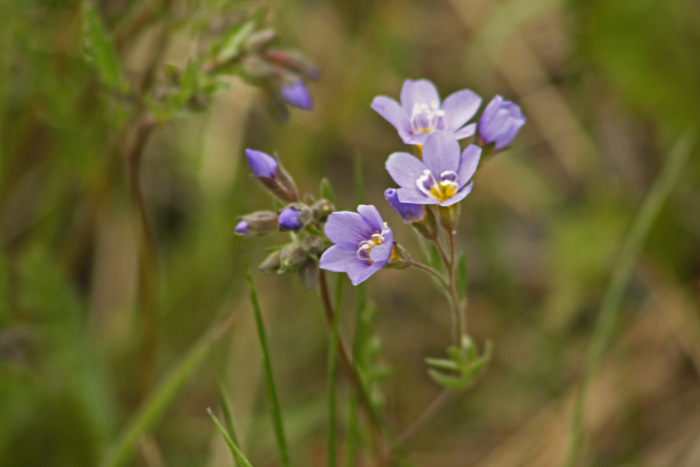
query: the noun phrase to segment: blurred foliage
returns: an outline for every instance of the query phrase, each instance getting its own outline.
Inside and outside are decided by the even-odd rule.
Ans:
[[[240,447],[254,466],[277,465],[262,383],[261,357],[242,273],[244,254],[256,265],[278,241],[272,238],[253,243],[233,237],[236,216],[267,207],[266,196],[241,168],[244,146],[278,153],[299,186],[315,192],[323,176],[330,180],[338,209],[354,208],[353,158],[362,158],[366,202],[376,203],[404,246],[419,258],[419,245],[383,202],[382,193],[391,181],[382,166],[388,154],[402,148],[394,130],[368,108],[373,95],[396,96],[405,77],[433,79],[443,95],[468,86],[488,100],[495,92],[521,103],[529,121],[512,150],[484,164],[463,211],[459,243],[468,253],[469,329],[480,349],[488,338],[496,343],[489,368],[467,396],[450,405],[409,443],[414,465],[465,466],[560,465],[569,408],[596,311],[625,233],[680,130],[700,128],[700,14],[696,1],[612,0],[483,0],[352,2],[333,0],[270,2],[208,0],[0,1],[0,361],[0,464],[7,466],[96,465],[141,405],[139,362],[143,332],[137,300],[138,218],[133,205],[125,154],[143,109],[166,108],[144,142],[141,185],[154,241],[158,332],[153,379],[160,381],[222,314],[234,314],[234,325],[219,343]],[[698,439],[700,348],[700,160],[693,156],[651,235],[626,297],[615,343],[592,390],[583,465],[699,465]],[[384,404],[388,424],[400,434],[439,390],[425,373],[423,358],[442,354],[449,337],[449,316],[443,300],[418,273],[408,271],[383,271],[367,284],[367,303],[357,289],[344,294],[341,325],[349,335],[365,320],[375,324],[382,346],[367,332],[364,359],[374,396]],[[299,465],[325,465],[326,333],[317,298],[288,277],[256,276],[292,458]],[[281,127],[264,109],[270,92],[228,75],[197,81],[212,51],[239,49],[232,24],[242,24],[266,6],[270,10],[260,26],[278,29],[283,45],[304,51],[322,70],[322,80],[310,86],[316,106],[311,113],[292,110],[289,122]],[[231,455],[205,410],[221,403],[213,359],[205,358],[155,424],[152,437],[166,465],[230,465]],[[139,445],[132,465],[158,465],[147,445]],[[370,458],[372,437],[360,436],[357,441],[358,462]],[[348,406],[349,386],[339,379],[338,407]],[[150,80],[168,91],[142,96],[140,88]],[[216,38],[229,40],[228,47],[213,46]],[[207,99],[192,99],[203,88]]]

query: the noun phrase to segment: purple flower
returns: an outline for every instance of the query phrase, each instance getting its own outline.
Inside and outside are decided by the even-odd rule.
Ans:
[[[290,105],[301,109],[308,110],[312,109],[313,105],[312,99],[309,91],[305,83],[301,80],[288,84],[281,85],[280,94],[283,100]]]
[[[335,245],[324,252],[320,259],[320,267],[330,271],[347,273],[353,285],[357,285],[389,263],[393,248],[393,232],[382,219],[376,207],[371,205],[359,205],[356,212],[343,211],[330,214],[324,229],[326,235]]]
[[[474,174],[478,165],[482,149],[474,145],[470,145],[460,154],[460,146],[453,134],[446,132],[438,132],[428,136],[422,149],[423,161],[407,153],[400,152],[392,154],[386,162],[386,169],[395,181],[401,188],[397,189],[398,200],[403,203],[420,204],[438,204],[442,206],[449,206],[462,200],[472,191],[473,182],[467,184]]]
[[[234,230],[236,234],[241,235],[248,235],[253,233],[248,227],[248,222],[245,220],[241,220],[236,226]]]
[[[495,150],[500,151],[510,144],[526,121],[519,106],[509,101],[504,101],[500,95],[496,95],[490,102],[485,109],[480,119],[478,127],[479,139],[483,144],[495,144]]]
[[[304,223],[301,221],[300,216],[301,211],[293,206],[289,206],[283,209],[278,218],[279,226],[283,229],[295,231],[303,227]]]
[[[405,223],[411,223],[423,220],[425,213],[425,209],[423,205],[419,204],[402,203],[398,198],[397,190],[389,187],[384,193],[386,199],[394,211],[400,215]]]
[[[245,152],[247,161],[252,171],[256,178],[275,178],[277,174],[278,163],[273,157],[263,152],[250,149],[246,149]]]
[[[403,85],[400,96],[401,104],[395,100],[385,96],[376,96],[370,106],[397,129],[400,136],[406,144],[423,145],[429,134],[438,131],[447,131],[452,132],[457,140],[472,136],[476,128],[475,124],[465,125],[476,113],[481,103],[481,98],[470,90],[461,90],[450,95],[441,103],[438,92],[432,82],[425,80],[406,80]]]

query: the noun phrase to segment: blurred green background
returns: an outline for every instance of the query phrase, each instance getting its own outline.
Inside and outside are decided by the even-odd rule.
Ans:
[[[0,425],[0,466],[95,466],[141,404],[144,396],[220,317],[233,313],[233,325],[169,404],[148,438],[135,452],[132,465],[231,466],[231,457],[205,410],[221,406],[215,361],[222,362],[240,444],[255,466],[278,465],[261,372],[261,355],[244,278],[243,256],[257,265],[280,237],[250,240],[233,236],[236,216],[270,206],[268,195],[249,177],[242,150],[248,146],[279,155],[302,189],[315,192],[323,175],[333,183],[339,209],[355,208],[354,165],[361,161],[366,201],[376,204],[402,244],[419,257],[414,235],[389,208],[381,194],[392,182],[382,167],[387,156],[403,147],[393,128],[368,107],[375,94],[397,97],[404,78],[430,78],[444,95],[469,87],[488,100],[497,93],[520,104],[529,121],[508,152],[481,166],[474,191],[463,205],[459,243],[469,254],[469,328],[476,341],[495,340],[494,362],[477,385],[439,415],[409,445],[412,461],[419,466],[560,466],[567,441],[572,402],[600,301],[626,232],[681,132],[700,129],[700,5],[692,0],[486,0],[398,1],[291,0],[266,3],[213,0],[102,0],[96,6],[116,46],[127,81],[139,82],[158,55],[157,74],[168,63],[182,68],[198,45],[183,25],[223,8],[244,13],[269,7],[265,24],[278,30],[285,44],[304,52],[323,71],[321,81],[310,85],[316,107],[310,112],[295,111],[283,126],[265,112],[261,92],[238,78],[202,112],[158,126],[145,141],[141,185],[154,240],[154,297],[157,319],[151,377],[140,373],[145,328],[137,315],[138,216],[130,196],[125,150],[132,109],[108,95],[83,57],[80,1],[0,0]],[[696,150],[651,232],[626,295],[612,345],[595,380],[586,407],[583,465],[700,466],[700,161]],[[294,277],[255,274],[292,455],[298,466],[325,465],[327,332],[315,293],[306,293]],[[418,271],[381,271],[366,284],[390,376],[382,383],[388,423],[400,433],[439,391],[426,374],[423,357],[443,355],[450,334],[447,304]],[[352,335],[356,294],[346,282],[342,327]],[[134,11],[153,10],[145,23],[130,29]],[[339,403],[344,406],[350,388],[341,376]]]

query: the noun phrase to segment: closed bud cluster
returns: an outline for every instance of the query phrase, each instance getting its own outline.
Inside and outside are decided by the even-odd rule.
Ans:
[[[255,178],[256,178],[276,197],[284,202],[296,202],[298,198],[296,186],[293,180],[277,159],[263,152],[250,149],[246,149],[246,158]]]

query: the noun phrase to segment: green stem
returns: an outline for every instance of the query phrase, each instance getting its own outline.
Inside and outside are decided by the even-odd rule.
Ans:
[[[443,288],[448,289],[449,285],[438,271],[431,267],[422,263],[411,261],[408,266],[418,269],[427,273],[436,279]]]
[[[329,337],[328,368],[328,382],[329,386],[328,393],[328,417],[327,452],[327,463],[328,467],[334,467],[336,464],[336,434],[335,430],[336,424],[336,396],[337,374],[337,348],[339,336],[339,311],[342,288],[342,276],[338,275],[338,280],[336,286],[335,302],[334,311]]]
[[[675,145],[668,158],[663,169],[646,198],[637,216],[625,241],[602,302],[587,355],[584,369],[571,420],[571,434],[564,464],[568,467],[574,467],[580,450],[583,436],[583,412],[587,393],[610,341],[617,321],[623,296],[646,238],[680,174],[693,146],[694,138],[687,134]]]
[[[246,276],[250,292],[250,300],[253,307],[258,335],[263,355],[263,361],[265,378],[273,422],[275,435],[282,465],[286,467],[290,467],[291,463],[283,425],[282,417],[276,389],[266,335],[263,320],[249,267],[246,260]]]

